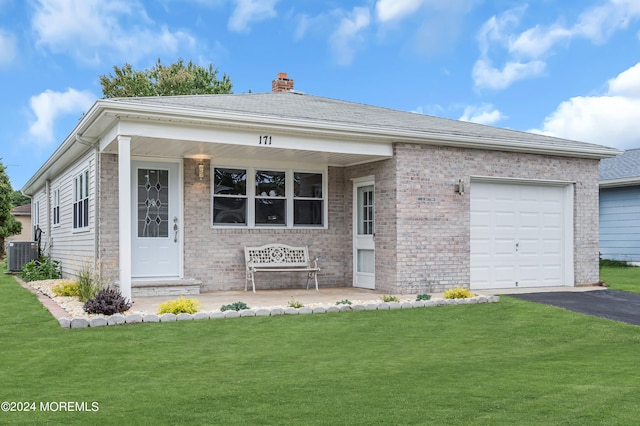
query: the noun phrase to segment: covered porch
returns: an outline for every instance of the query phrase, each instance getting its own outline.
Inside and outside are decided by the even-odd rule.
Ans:
[[[195,118],[172,117],[170,125],[163,120],[141,122],[145,114],[133,112],[126,116],[111,117],[114,125],[100,141],[100,155],[109,161],[101,161],[101,216],[112,223],[117,221],[117,229],[102,228],[101,240],[117,240],[117,252],[111,252],[101,247],[101,263],[118,265],[116,281],[123,295],[135,299],[135,288],[153,282],[167,288],[174,282],[180,287],[186,283],[211,283],[217,291],[239,288],[238,279],[244,279],[243,259],[239,258],[243,245],[287,241],[305,245],[319,242],[314,232],[323,239],[324,246],[337,246],[330,233],[344,239],[346,218],[339,218],[340,228],[333,225],[328,211],[333,210],[332,192],[344,193],[342,181],[337,188],[331,183],[333,170],[362,165],[393,158],[393,145],[387,138],[346,129],[328,134],[321,128],[292,128],[284,123],[249,123],[210,122],[194,125]],[[212,221],[213,171],[216,166],[258,168],[277,170],[324,170],[325,188],[325,223],[319,227],[303,229],[288,225],[279,227],[257,226],[216,226]],[[161,219],[168,223],[168,231],[159,236],[165,241],[143,261],[160,259],[163,252],[173,253],[167,256],[174,264],[165,269],[166,261],[161,265],[150,264],[144,269],[137,268],[144,244],[139,243],[140,221],[135,216],[141,202],[136,199],[140,185],[137,168],[149,166],[165,168],[176,177],[171,196],[167,198],[172,204]],[[117,206],[117,218],[110,217],[106,210],[111,205]],[[343,254],[331,253],[332,263],[345,260]],[[117,188],[113,188],[114,180],[110,176],[117,176]],[[331,286],[341,280],[333,278]],[[332,267],[330,262],[320,267]],[[188,125],[179,122],[188,120]],[[313,253],[323,256],[327,253]]]

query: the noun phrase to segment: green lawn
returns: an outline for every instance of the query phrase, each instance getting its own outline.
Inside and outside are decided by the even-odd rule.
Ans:
[[[98,402],[98,412],[0,412],[0,424],[234,424],[308,424],[561,425],[635,425],[640,417],[638,363],[640,327],[594,318],[547,306],[504,297],[499,303],[388,311],[368,311],[302,316],[258,317],[159,324],[144,324],[72,330],[62,329],[30,293],[20,287],[10,276],[0,274],[0,401],[58,402],[63,401]]]
[[[601,280],[609,284],[611,289],[636,293],[640,293],[640,267],[619,266],[602,266],[600,270],[600,276]]]

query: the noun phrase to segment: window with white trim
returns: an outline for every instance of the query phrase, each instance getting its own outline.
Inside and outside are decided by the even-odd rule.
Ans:
[[[52,219],[53,225],[59,225],[60,221],[60,214],[59,193],[59,189],[57,188],[53,190],[52,195]]]
[[[34,205],[34,213],[33,222],[32,224],[34,228],[39,227],[40,219],[40,201],[36,201]]]
[[[325,191],[326,173],[322,171],[303,171],[262,168],[213,167],[212,200],[213,226],[272,227],[322,227],[326,226],[325,213]]]
[[[87,169],[80,174],[74,177],[74,187],[73,189],[74,193],[73,216],[73,229],[80,229],[87,228],[89,224],[89,170]]]

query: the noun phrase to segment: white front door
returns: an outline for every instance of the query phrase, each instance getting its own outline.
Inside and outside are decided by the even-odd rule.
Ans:
[[[374,182],[370,180],[354,183],[354,252],[353,256],[354,270],[354,287],[359,287],[371,289],[375,289],[375,244],[374,240],[375,230],[375,225],[374,214],[375,210],[374,197]]]
[[[140,278],[151,277],[179,277],[181,235],[179,214],[179,193],[178,189],[179,177],[179,163],[149,162],[133,161],[132,167],[132,277]]]
[[[470,260],[471,289],[560,286],[573,286],[571,243],[570,233],[572,228],[571,205],[568,201],[569,186],[480,182],[471,182],[471,237]]]

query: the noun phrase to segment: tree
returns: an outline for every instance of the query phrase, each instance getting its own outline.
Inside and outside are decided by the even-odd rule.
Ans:
[[[102,87],[104,98],[184,95],[207,94],[219,94],[232,93],[232,84],[228,76],[224,74],[221,80],[217,78],[218,70],[211,65],[204,67],[196,65],[190,60],[186,66],[182,59],[168,66],[162,64],[159,58],[157,62],[153,67],[142,71],[134,70],[130,64],[125,64],[122,68],[114,66],[114,74],[100,75],[100,83]]]
[[[12,201],[13,189],[12,189],[8,175],[6,174],[6,170],[0,159],[0,257],[4,257],[5,249],[4,239],[10,236],[20,233],[22,229],[22,224],[9,212],[13,208]]]
[[[30,204],[31,200],[31,199],[20,192],[21,191],[14,190],[11,195],[11,203],[13,207],[16,207],[25,205]]]

